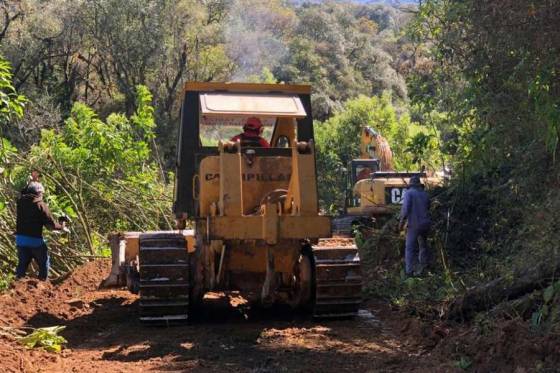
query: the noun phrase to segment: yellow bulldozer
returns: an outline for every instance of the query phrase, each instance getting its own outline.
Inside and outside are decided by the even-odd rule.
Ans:
[[[352,240],[331,239],[331,218],[319,214],[310,90],[310,86],[304,85],[225,83],[191,83],[185,85],[182,104],[173,210],[179,230],[160,232],[124,232],[112,235],[110,239],[113,258],[111,273],[104,285],[126,285],[131,291],[139,293],[140,320],[146,322],[169,322],[187,320],[203,301],[204,294],[211,291],[240,291],[248,300],[266,305],[287,304],[294,308],[306,310],[316,317],[347,317],[356,315],[361,299],[361,278],[359,253]],[[248,147],[228,140],[232,132],[240,127],[250,117],[257,117],[264,123],[271,147]]]
[[[394,171],[392,150],[387,140],[376,130],[368,126],[364,126],[361,131],[360,148],[360,158],[348,162],[344,209],[340,215],[333,220],[333,232],[340,236],[350,237],[355,229],[359,227],[380,228],[393,216],[399,211],[411,177],[416,175],[420,177],[424,185],[429,188],[441,184],[443,180],[440,176],[428,176],[425,171],[399,172]]]

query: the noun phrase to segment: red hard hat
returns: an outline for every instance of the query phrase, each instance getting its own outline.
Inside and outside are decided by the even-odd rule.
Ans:
[[[262,124],[259,118],[255,117],[252,117],[248,118],[243,128],[246,130],[257,131],[258,131],[262,128]]]

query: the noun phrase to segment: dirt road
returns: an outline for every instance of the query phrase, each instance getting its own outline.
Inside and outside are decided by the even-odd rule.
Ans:
[[[364,302],[360,317],[352,320],[320,321],[292,313],[289,309],[278,309],[273,312],[249,308],[239,296],[213,293],[206,298],[203,310],[186,325],[170,327],[150,327],[138,323],[138,297],[124,290],[99,290],[98,285],[109,271],[110,263],[106,261],[95,261],[80,267],[58,284],[44,283],[31,279],[17,282],[14,287],[0,295],[0,365],[5,372],[238,372],[461,372],[465,369],[478,372],[557,372],[560,353],[560,336],[553,333],[544,334],[534,330],[520,318],[506,319],[492,323],[446,324],[436,320],[423,320],[390,308],[386,303],[372,300]],[[26,350],[11,335],[15,329],[44,326],[66,325],[62,335],[69,341],[60,354],[49,353],[38,349]]]
[[[217,293],[208,297],[202,313],[188,325],[169,327],[146,327],[137,322],[137,297],[123,290],[98,290],[97,285],[109,269],[108,261],[89,262],[58,285],[46,284],[31,280],[22,281],[0,297],[0,325],[5,328],[65,325],[64,335],[69,343],[60,355],[36,350],[26,350],[13,340],[5,337],[0,338],[0,359],[5,371],[16,372],[109,372],[176,371],[304,372],[379,371],[433,371],[433,363],[419,363],[417,355],[422,352],[422,346],[401,333],[408,328],[383,305],[365,304],[362,316],[354,320],[336,321],[317,321],[294,314],[286,309],[274,311],[252,310],[232,295],[228,297]]]

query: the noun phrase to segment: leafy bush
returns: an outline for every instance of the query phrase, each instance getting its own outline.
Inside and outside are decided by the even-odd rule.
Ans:
[[[429,117],[432,112],[442,112],[446,115],[436,121],[440,130],[448,140],[446,150],[453,154],[453,165],[457,176],[447,198],[442,202],[451,210],[449,244],[452,258],[465,264],[484,268],[484,279],[488,281],[488,271],[495,266],[495,276],[517,256],[518,264],[527,266],[558,255],[556,249],[558,212],[556,200],[559,174],[557,164],[560,109],[558,72],[560,68],[557,50],[559,31],[555,26],[560,20],[557,5],[549,2],[532,3],[511,1],[488,2],[428,0],[423,3],[410,27],[411,35],[418,43],[421,57],[429,61],[424,70],[418,70],[409,80],[412,101],[424,116]],[[463,263],[474,256],[481,262]]]
[[[0,212],[3,216],[3,232],[13,232],[15,223],[15,201],[18,192],[25,184],[31,168],[39,170],[46,188],[45,198],[54,214],[67,214],[73,219],[70,236],[48,235],[54,275],[70,270],[87,256],[105,254],[106,234],[114,230],[143,230],[171,228],[171,190],[164,180],[169,177],[162,171],[152,154],[155,125],[150,93],[144,86],[137,86],[137,107],[135,113],[129,117],[119,113],[110,114],[103,122],[91,108],[81,103],[74,104],[70,117],[65,121],[60,131],[42,130],[40,142],[32,147],[26,155],[19,154],[12,147],[9,152],[10,160],[0,187],[0,202],[5,206]],[[12,236],[2,232],[0,236],[0,255],[4,264],[0,269],[4,273],[11,271],[15,263],[15,250]]]

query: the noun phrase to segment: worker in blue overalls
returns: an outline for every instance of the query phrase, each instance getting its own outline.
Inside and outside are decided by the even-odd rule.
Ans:
[[[407,276],[421,275],[422,273],[430,263],[431,256],[427,242],[427,238],[431,227],[430,208],[430,200],[422,185],[418,176],[413,176],[410,180],[408,189],[404,196],[400,217],[399,230],[403,229],[406,221],[407,225],[405,256],[405,272]]]

